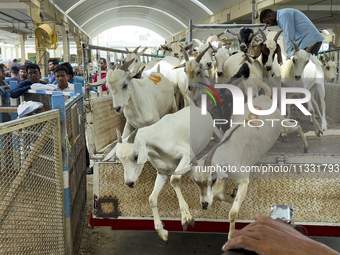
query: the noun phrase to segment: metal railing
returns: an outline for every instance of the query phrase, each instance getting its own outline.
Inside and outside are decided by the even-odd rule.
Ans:
[[[0,124],[0,241],[0,254],[66,254],[64,204],[62,164],[60,121],[59,110],[54,110],[33,116]]]

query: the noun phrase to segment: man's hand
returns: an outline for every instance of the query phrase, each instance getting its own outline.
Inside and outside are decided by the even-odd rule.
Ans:
[[[7,86],[1,86],[5,89],[3,90],[10,89],[10,86],[9,86],[5,85]]]
[[[255,215],[255,222],[251,223],[241,230],[235,230],[232,235],[232,239],[227,242],[222,248],[223,251],[238,249],[244,249],[249,251],[253,251],[260,255],[321,255],[319,254],[328,255],[340,255],[337,252],[324,245],[313,240],[305,236],[291,227],[291,226],[273,219],[259,215]]]

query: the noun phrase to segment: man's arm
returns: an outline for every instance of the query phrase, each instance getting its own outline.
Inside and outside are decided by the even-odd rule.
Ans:
[[[288,11],[281,15],[278,21],[278,22],[281,29],[285,29],[283,32],[284,35],[286,39],[287,54],[294,50],[294,46],[291,40],[296,40],[295,37],[295,27],[294,16],[292,12],[290,11]]]
[[[24,94],[25,92],[29,90],[31,86],[31,82],[25,81],[20,83],[19,83],[16,88],[11,91],[10,93],[10,97],[13,98],[17,98]]]
[[[339,253],[326,246],[307,237],[297,231],[291,226],[273,219],[259,215],[255,215],[255,222],[251,223],[241,230],[235,230],[232,235],[232,239],[227,242],[222,248],[223,251],[238,249],[243,249],[256,252],[259,255],[322,255],[339,255]]]

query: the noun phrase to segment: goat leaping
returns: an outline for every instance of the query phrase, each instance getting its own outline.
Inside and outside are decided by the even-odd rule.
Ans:
[[[249,182],[249,172],[242,172],[242,167],[248,166],[252,166],[260,160],[274,144],[278,138],[282,130],[287,133],[298,132],[303,142],[303,148],[305,152],[308,150],[308,142],[299,124],[295,126],[291,123],[286,121],[288,127],[282,128],[280,124],[259,126],[252,123],[252,127],[249,126],[251,120],[251,116],[255,115],[248,110],[245,111],[245,115],[233,115],[231,120],[235,123],[249,122],[245,125],[240,124],[230,128],[224,135],[221,142],[214,147],[209,153],[197,162],[193,161],[192,176],[200,191],[200,201],[203,209],[209,209],[213,202],[214,197],[218,197],[221,200],[234,203],[229,213],[230,226],[229,233],[229,239],[235,228],[235,222],[237,218],[240,207],[246,196]],[[265,109],[270,109],[273,103],[269,96],[258,96],[253,101],[254,107]],[[237,188],[237,192],[227,196],[224,195],[225,178],[231,178]],[[282,121],[285,119],[277,108],[272,114],[264,116],[265,115],[254,117],[263,121],[267,118],[270,119],[277,119]],[[226,173],[219,171],[212,171],[208,169],[212,166],[214,167],[233,166],[237,171],[231,171]]]
[[[135,188],[144,165],[147,160],[157,169],[157,175],[153,191],[149,198],[149,203],[153,212],[155,228],[162,240],[168,241],[168,231],[164,230],[158,211],[157,201],[158,196],[169,176],[171,175],[170,182],[175,191],[178,198],[182,217],[181,221],[184,231],[189,224],[193,226],[194,220],[189,212],[189,208],[182,195],[179,183],[180,178],[183,173],[190,171],[190,161],[203,150],[209,142],[213,134],[213,121],[210,115],[201,115],[201,110],[191,102],[189,106],[173,114],[169,114],[165,116],[155,124],[134,131],[124,143],[119,134],[116,155],[122,163],[124,167],[124,177],[125,183],[131,188]]]

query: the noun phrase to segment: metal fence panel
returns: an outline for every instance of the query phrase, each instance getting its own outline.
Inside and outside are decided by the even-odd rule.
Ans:
[[[65,254],[65,234],[62,163],[60,125],[60,117],[58,109],[6,123],[0,125],[0,254]]]

